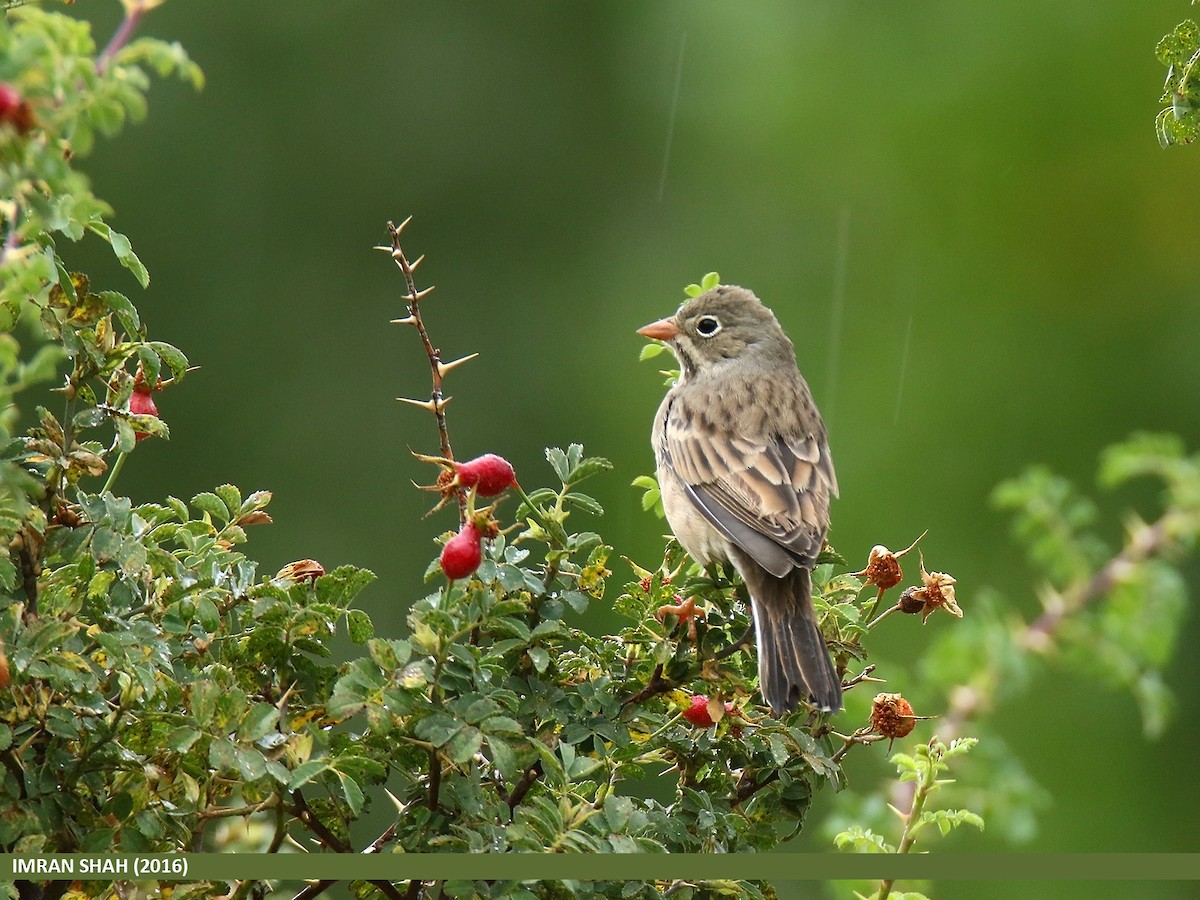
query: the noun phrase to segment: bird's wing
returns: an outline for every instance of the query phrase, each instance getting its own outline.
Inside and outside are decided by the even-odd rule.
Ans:
[[[674,420],[666,430],[664,450],[685,485],[690,499],[712,525],[774,575],[781,577],[797,565],[811,567],[820,551],[828,527],[830,495],[838,489],[824,432],[792,436],[775,434],[759,437],[732,434],[716,426],[702,411],[691,409],[687,403],[675,402],[668,413]]]

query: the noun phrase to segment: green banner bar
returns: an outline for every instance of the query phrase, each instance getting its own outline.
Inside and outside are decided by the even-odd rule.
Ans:
[[[1031,879],[1141,881],[1146,880],[1200,880],[1200,854],[979,854],[881,855],[769,853],[763,854],[649,854],[609,855],[520,853],[516,854],[207,854],[145,855],[144,854],[0,855],[0,879],[62,880],[225,880],[261,879],[294,881],[323,879],[346,880],[621,880],[725,879],[781,881],[870,879],[973,880],[1009,881]]]

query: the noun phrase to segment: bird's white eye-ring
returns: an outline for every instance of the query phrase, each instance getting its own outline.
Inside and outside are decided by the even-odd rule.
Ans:
[[[696,323],[696,330],[701,336],[710,337],[716,334],[721,329],[721,325],[719,321],[715,316],[706,315],[699,318]]]

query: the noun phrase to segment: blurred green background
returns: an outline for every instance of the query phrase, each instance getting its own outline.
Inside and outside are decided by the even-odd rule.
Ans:
[[[405,236],[409,255],[428,254],[420,284],[437,283],[425,316],[447,359],[478,350],[482,358],[449,376],[450,425],[457,454],[503,453],[528,487],[552,479],[541,448],[579,440],[616,469],[590,486],[609,511],[598,527],[619,552],[648,563],[660,552],[663,524],[643,512],[629,480],[653,468],[647,432],[663,387],[655,363],[638,363],[638,326],[672,311],[706,270],[754,289],[780,316],[829,423],[841,487],[831,539],[852,560],[876,543],[902,548],[924,529],[927,562],[957,576],[964,611],[982,586],[993,586],[1027,617],[1036,611],[1035,584],[987,494],[1030,462],[1045,462],[1091,489],[1098,450],[1138,429],[1176,431],[1200,447],[1200,306],[1197,302],[1198,150],[1160,150],[1152,127],[1163,75],[1153,45],[1191,9],[1183,0],[883,4],[832,2],[355,2],[273,4],[176,0],[146,17],[142,32],[181,41],[208,75],[203,94],[173,82],[154,86],[149,119],[85,163],[154,278],[138,302],[154,337],[177,343],[203,369],[159,400],[173,440],[143,444],[121,478],[134,497],[187,496],[225,481],[275,491],[273,527],[254,530],[249,551],[268,573],[301,556],[370,567],[380,579],[363,597],[381,632],[398,633],[450,514],[422,521],[430,499],[409,484],[431,476],[407,451],[437,449],[433,419],[393,398],[428,395],[427,363],[412,332],[386,323],[402,313],[400,273],[370,246],[385,241],[385,221],[416,216]],[[1030,695],[994,711],[992,721],[1052,799],[1031,849],[1046,851],[1194,850],[1200,665],[1194,612],[1171,675],[1178,712],[1164,740],[1146,742],[1132,697],[1050,670]],[[875,642],[882,660],[910,661],[950,619],[937,616],[926,626],[895,620]],[[1102,500],[1113,539],[1130,503],[1153,515],[1153,494],[1131,491]],[[78,259],[120,289],[137,290],[95,241]],[[868,789],[892,770],[879,747],[850,767],[856,786]],[[79,4],[103,43],[120,15],[116,2]],[[997,833],[957,838],[960,849],[1010,850]],[[986,887],[959,884],[941,896],[986,896]],[[936,711],[941,686],[912,686]],[[824,792],[813,815],[835,808],[840,798]],[[829,848],[813,826],[804,846]],[[613,589],[631,574],[617,558]]]

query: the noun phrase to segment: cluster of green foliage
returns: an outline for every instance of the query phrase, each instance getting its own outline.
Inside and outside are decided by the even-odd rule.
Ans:
[[[841,760],[885,736],[803,710],[777,721],[758,702],[752,655],[722,652],[739,641],[748,624],[742,587],[726,573],[699,570],[669,541],[660,561],[618,563],[602,536],[577,523],[603,510],[579,485],[611,468],[576,445],[546,451],[553,485],[522,493],[503,534],[486,543],[484,562],[470,578],[448,582],[432,562],[425,595],[411,604],[406,635],[381,635],[353,601],[373,576],[350,566],[327,573],[307,560],[265,577],[241,549],[252,526],[267,525],[270,495],[224,485],[192,497],[136,505],[116,492],[116,473],[136,455],[139,435],[170,436],[157,415],[129,411],[135,385],[174,384],[189,371],[184,353],[149,336],[131,300],[71,270],[60,245],[98,235],[144,287],[149,276],[78,168],[97,130],[108,136],[144,112],[149,72],[178,73],[200,86],[200,73],[177,45],[130,36],[131,26],[99,53],[86,22],[21,4],[0,17],[0,78],[26,96],[37,119],[29,131],[0,130],[0,828],[6,852],[244,850],[357,852],[350,827],[381,801],[395,803],[389,826],[368,846],[375,851],[733,852],[772,849],[799,831],[816,790],[845,788]],[[1140,697],[1150,730],[1160,730],[1166,709],[1160,671],[1170,656],[1183,604],[1183,582],[1163,554],[1200,534],[1200,463],[1167,439],[1140,438],[1108,453],[1103,471],[1109,483],[1151,473],[1168,485],[1163,515],[1151,525],[1133,526],[1122,548],[1106,548],[1091,531],[1095,510],[1049,473],[1034,471],[999,491],[1046,581],[1047,613],[1029,626],[1004,619],[987,601],[971,605],[963,625],[930,649],[913,678],[940,708],[955,685],[980,704],[951,706],[940,742],[923,739],[894,762],[917,790],[898,843],[888,844],[866,810],[840,843],[906,853],[924,825],[982,824],[971,808],[995,808],[993,793],[973,795],[961,808],[936,810],[927,803],[946,760],[971,746],[951,735],[996,696],[1028,683],[1031,639],[1069,648],[1106,648],[1076,655]],[[876,615],[881,596],[830,549],[814,574],[818,613],[855,705],[869,689],[867,639],[889,617]],[[612,882],[410,884],[409,896],[656,897],[663,884]],[[631,567],[633,579],[608,595],[627,624],[614,635],[596,636],[578,628],[578,617],[609,588],[611,564]],[[767,883],[672,884],[673,894],[769,896]],[[28,387],[54,383],[58,411],[21,406]],[[339,628],[364,652],[348,662],[335,662],[329,645]],[[227,883],[175,885],[174,897],[226,895]],[[696,694],[710,699],[710,727],[685,716]],[[354,884],[358,895],[399,896],[395,884]],[[231,819],[257,823],[236,840],[218,826]],[[129,1],[127,27],[155,4]],[[260,894],[266,887],[245,880],[236,895]],[[656,507],[656,484],[646,478],[646,507]],[[697,619],[683,611],[689,597],[706,613]],[[96,896],[111,889],[96,882],[80,889]]]
[[[1156,133],[1161,146],[1192,143],[1200,133],[1200,84],[1193,83],[1192,76],[1200,57],[1200,28],[1194,20],[1184,20],[1160,40],[1156,48],[1156,57],[1168,70],[1161,102],[1168,105],[1157,116],[1155,122]]]

